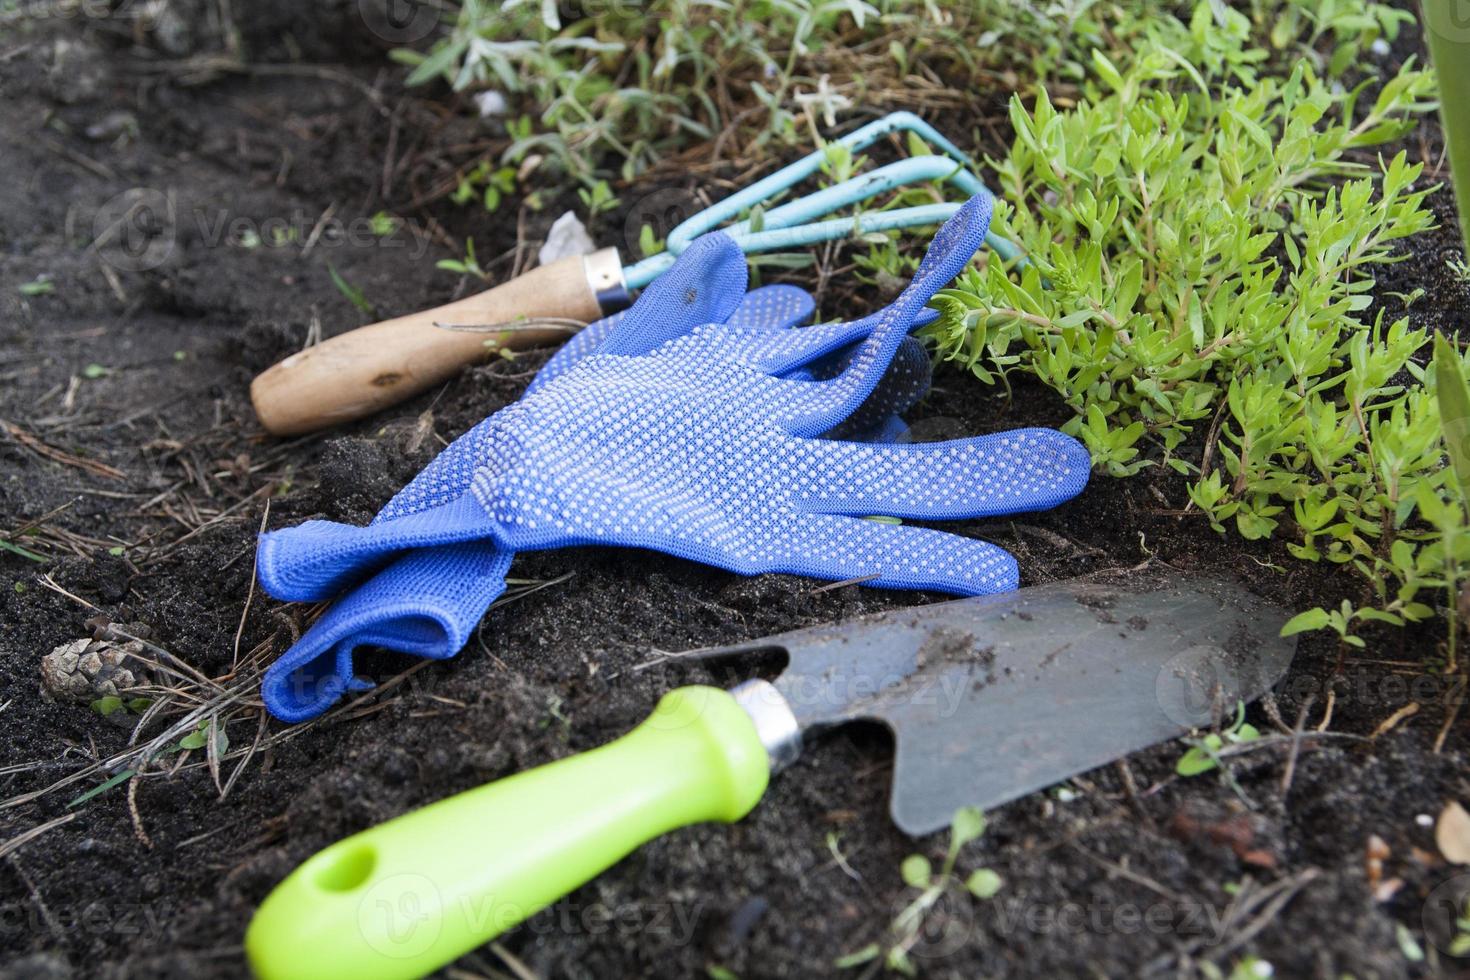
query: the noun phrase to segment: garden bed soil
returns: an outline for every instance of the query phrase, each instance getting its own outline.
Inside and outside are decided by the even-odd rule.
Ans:
[[[432,265],[468,236],[495,280],[528,262],[550,222],[575,198],[543,175],[544,210],[459,208],[436,195],[456,168],[500,149],[505,139],[439,89],[408,92],[353,4],[237,4],[236,59],[201,32],[168,55],[103,22],[29,21],[0,41],[0,509],[0,532],[40,522],[28,541],[47,563],[0,551],[0,798],[34,791],[126,747],[128,732],[86,707],[41,696],[38,663],[54,646],[91,633],[97,617],[149,626],[153,641],[207,677],[225,676],[243,651],[282,651],[313,610],[273,602],[250,587],[256,532],[315,517],[362,523],[447,441],[518,396],[545,353],[484,365],[384,415],[322,435],[277,442],[259,431],[246,396],[250,378],[309,339],[357,327],[365,318],[334,284],[333,269],[384,317],[436,305],[471,287]],[[838,587],[782,575],[748,579],[648,552],[586,548],[518,556],[512,577],[555,583],[491,612],[467,651],[286,740],[276,722],[224,800],[207,765],[156,773],[67,808],[96,778],[0,810],[0,841],[68,815],[71,819],[6,852],[0,881],[0,976],[243,976],[242,935],[254,907],[299,862],[333,840],[438,798],[601,743],[635,725],[670,686],[732,677],[656,663],[656,652],[727,643],[943,596]],[[1470,889],[1441,859],[1426,818],[1465,798],[1466,716],[1444,728],[1453,693],[1438,672],[1443,624],[1371,633],[1368,652],[1345,654],[1323,635],[1307,635],[1278,701],[1282,719],[1316,728],[1334,691],[1328,736],[1236,757],[1231,780],[1172,776],[1181,746],[1168,744],[994,811],[985,837],[963,849],[958,869],[994,868],[1006,884],[992,902],[945,899],[913,957],[928,977],[1184,975],[1198,961],[1264,957],[1281,976],[1389,977],[1452,973],[1449,906],[1434,899]],[[460,976],[693,977],[719,966],[743,978],[832,976],[834,959],[872,943],[912,895],[898,875],[905,854],[943,855],[946,835],[907,840],[886,815],[892,743],[879,727],[853,726],[816,742],[744,822],[670,833],[462,964]],[[1080,499],[1051,513],[958,526],[1016,551],[1027,584],[1148,562],[1235,575],[1294,609],[1364,597],[1350,572],[1293,561],[1280,546],[1213,534],[1166,471],[1122,482],[1099,477]],[[1010,398],[946,367],[921,412],[920,432],[938,437],[1061,422],[1067,413],[1050,392],[1021,381]],[[1379,293],[1427,291],[1406,313],[1417,323],[1457,331],[1470,322],[1470,292],[1444,268],[1458,250],[1448,191],[1432,198],[1443,227],[1414,239]],[[96,215],[129,191],[171,208],[159,249],[138,262],[92,246]],[[624,206],[592,230],[622,245],[625,216],[647,195],[713,188],[730,166],[617,187]],[[313,235],[325,214],[355,225],[385,208],[409,222],[391,237]],[[824,317],[857,315],[872,307],[839,268],[821,302]],[[1437,126],[1428,120],[1406,148],[1439,174]],[[362,658],[365,674],[387,682],[409,661],[382,653]],[[256,714],[244,711],[228,731],[236,748],[257,738]],[[46,276],[50,293],[19,288]],[[976,119],[1002,101],[977,99]],[[944,122],[964,143],[971,127]]]

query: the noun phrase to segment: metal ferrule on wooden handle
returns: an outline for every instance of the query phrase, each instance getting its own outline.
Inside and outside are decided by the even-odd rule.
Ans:
[[[559,344],[580,327],[627,301],[620,261],[616,249],[606,248],[590,255],[565,257],[480,293],[434,309],[373,324],[331,338],[288,357],[258,376],[251,385],[251,399],[265,430],[280,436],[298,435],[365,417],[451,378],[458,370],[505,349],[516,350]]]

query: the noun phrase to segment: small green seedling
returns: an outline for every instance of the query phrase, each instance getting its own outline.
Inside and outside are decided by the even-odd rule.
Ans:
[[[489,162],[484,161],[459,179],[455,190],[451,195],[451,199],[455,204],[463,205],[474,199],[479,199],[486,211],[494,213],[501,206],[504,196],[513,192],[516,185],[516,170],[512,167],[504,166],[494,169]]]
[[[48,558],[3,538],[0,538],[0,551],[8,552],[37,563],[47,563]],[[16,583],[18,587],[21,583]]]
[[[370,317],[375,315],[373,306],[366,298],[360,289],[345,280],[332,264],[328,263],[327,267],[333,284],[344,297],[361,312]]]
[[[487,280],[486,274],[481,268],[477,260],[473,238],[466,239],[464,258],[459,260],[449,259],[439,260],[436,264],[436,268],[462,275],[470,275],[483,280]]]
[[[1363,638],[1351,632],[1353,623],[1357,621],[1375,621],[1401,627],[1406,621],[1419,621],[1433,616],[1433,609],[1421,603],[1404,603],[1397,614],[1369,607],[1355,607],[1349,600],[1343,600],[1339,608],[1330,611],[1320,607],[1307,610],[1293,617],[1282,627],[1280,635],[1284,637],[1304,632],[1322,629],[1330,629],[1338,634],[1340,643],[1360,649],[1367,645]]]
[[[991,869],[980,868],[961,879],[955,872],[955,865],[963,845],[979,838],[986,828],[986,820],[979,808],[967,807],[957,811],[952,823],[950,841],[943,864],[936,874],[927,856],[913,853],[902,862],[900,871],[905,884],[921,892],[889,923],[886,938],[838,959],[833,964],[841,969],[857,967],[882,957],[885,967],[912,977],[916,972],[909,952],[920,938],[926,917],[947,892],[962,889],[978,899],[987,900],[994,897],[1004,885],[1001,877]]]
[[[33,297],[51,294],[55,291],[55,283],[44,274],[31,281],[21,284],[17,287],[22,296]]]
[[[1260,732],[1252,725],[1245,721],[1245,704],[1238,701],[1236,718],[1230,727],[1218,733],[1210,733],[1199,739],[1184,739],[1190,747],[1179,760],[1175,768],[1178,775],[1185,777],[1197,776],[1216,769],[1220,762],[1219,752],[1226,746],[1251,742],[1260,738]]]
[[[1276,974],[1273,965],[1267,961],[1254,956],[1248,955],[1235,962],[1227,975],[1218,965],[1207,961],[1200,961],[1199,971],[1204,980],[1269,980]]]
[[[136,714],[141,715],[152,703],[152,699],[141,697],[126,699],[116,696],[106,696],[91,702],[90,706],[92,710],[104,717],[108,717],[119,712],[126,714]]]
[[[1455,929],[1455,934],[1446,949],[1449,955],[1457,957],[1470,956],[1470,899],[1467,899],[1461,909],[1453,924]]]
[[[852,178],[867,165],[867,159],[864,155],[856,153],[849,147],[842,143],[834,142],[826,145],[823,149],[823,156],[819,170],[830,184],[842,183]]]
[[[295,243],[300,239],[300,230],[295,227],[277,227],[270,228],[271,239],[270,244],[272,248],[283,248]]]
[[[653,227],[647,223],[640,228],[639,241],[639,247],[641,255],[646,258],[663,252],[666,247],[665,240],[657,236]]]
[[[136,775],[136,770],[129,768],[121,771],[97,786],[84,792],[73,799],[67,804],[66,808],[71,809],[81,805],[86,802],[131,779]]]
[[[380,210],[369,218],[369,229],[374,236],[380,238],[391,237],[403,223],[400,219],[384,211]]]
[[[616,196],[607,182],[599,179],[578,190],[578,195],[588,212],[589,220],[594,219],[599,215],[617,208],[621,204],[620,199]]]

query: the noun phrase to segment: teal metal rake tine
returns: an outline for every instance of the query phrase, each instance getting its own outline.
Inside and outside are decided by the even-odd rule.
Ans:
[[[948,155],[921,156],[898,161],[779,206],[764,214],[760,231],[752,231],[749,218],[724,228],[747,253],[784,249],[893,229],[944,223],[961,205],[957,203],[942,203],[860,214],[851,218],[817,220],[840,209],[902,186],[940,179],[954,184],[969,197],[984,189],[969,157],[922,119],[909,112],[893,113],[836,141],[856,152],[895,131],[909,131]],[[641,288],[665,271],[694,239],[721,226],[795,186],[818,171],[827,158],[824,147],[720,201],[677,226],[668,237],[666,251],[628,267],[624,273],[628,288]],[[1017,246],[992,231],[986,242],[1004,262],[1021,257]]]

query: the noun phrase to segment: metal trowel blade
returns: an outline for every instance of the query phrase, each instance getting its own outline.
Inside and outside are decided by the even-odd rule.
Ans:
[[[1161,567],[1062,581],[1005,594],[900,610],[694,654],[700,657],[783,650],[790,662],[774,683],[797,717],[804,733],[855,719],[876,719],[891,727],[897,741],[890,812],[899,828],[918,836],[946,827],[960,806],[991,808],[1227,716],[1238,702],[1260,697],[1285,673],[1295,645],[1278,634],[1289,613],[1228,580]]]

